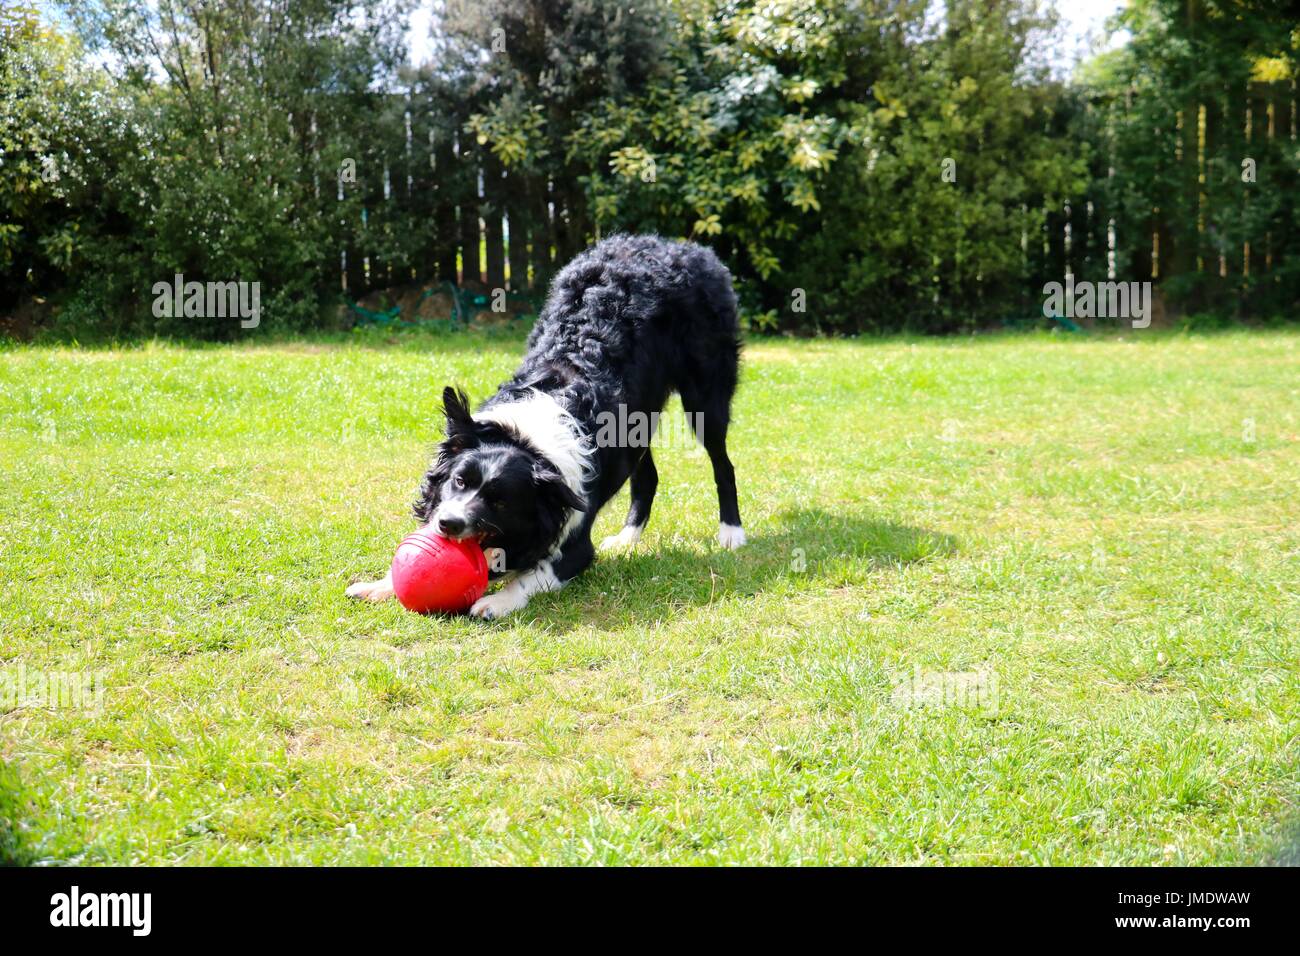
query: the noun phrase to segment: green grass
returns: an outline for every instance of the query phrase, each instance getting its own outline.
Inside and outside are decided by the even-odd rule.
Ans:
[[[416,336],[201,348],[153,345],[121,350],[11,347],[0,352],[0,673],[103,672],[103,709],[0,704],[0,853],[19,860],[91,863],[1244,863],[1284,853],[1300,784],[1300,488],[1300,335],[1242,332],[1210,336],[1020,337],[933,341],[759,341],[750,346],[731,439],[750,545],[734,555],[715,548],[716,504],[705,457],[671,449],[659,455],[660,492],[645,540],[633,556],[602,560],[574,584],[502,622],[428,619],[343,598],[349,580],[381,571],[409,523],[407,505],[437,432],[440,386],[457,381],[480,399],[515,367],[520,339]],[[905,677],[978,672],[995,698],[907,703]],[[626,493],[600,517],[598,536],[621,525]]]

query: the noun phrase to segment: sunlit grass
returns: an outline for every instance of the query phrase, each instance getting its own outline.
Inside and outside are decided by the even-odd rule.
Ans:
[[[1267,859],[1294,814],[1300,732],[1300,337],[1279,332],[1198,337],[760,342],[749,347],[732,440],[750,546],[734,555],[715,549],[716,503],[705,457],[670,448],[659,455],[660,491],[647,535],[635,555],[603,560],[571,587],[498,624],[425,618],[343,599],[349,580],[382,570],[409,522],[408,504],[439,427],[438,394],[451,381],[482,398],[511,372],[523,343],[516,337],[410,336],[191,349],[155,344],[118,351],[19,347],[0,352],[0,674],[103,672],[102,711],[0,701],[0,813],[19,819],[16,838],[0,830],[0,852],[18,859],[94,863],[408,862],[603,863],[1233,863]],[[895,689],[916,675],[985,674],[996,699],[910,705]],[[625,494],[600,518],[598,537],[621,525]]]

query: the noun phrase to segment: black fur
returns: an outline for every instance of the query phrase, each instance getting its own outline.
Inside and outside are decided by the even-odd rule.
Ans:
[[[654,236],[613,236],[576,257],[555,278],[518,371],[479,410],[526,399],[536,389],[550,394],[573,418],[594,446],[601,413],[658,413],[673,390],[678,392],[711,459],[718,488],[721,522],[740,526],[734,472],[725,447],[731,400],[737,383],[740,351],[735,297],[728,271],[710,249],[692,243],[668,241]],[[525,570],[554,554],[553,571],[562,583],[582,571],[593,558],[590,529],[598,510],[632,477],[632,503],[627,523],[644,526],[658,481],[649,447],[594,447],[594,472],[578,501],[539,448],[504,427],[473,418],[464,394],[448,388],[443,396],[448,436],[423,484],[414,512],[423,522],[454,495],[467,520],[463,533],[478,535],[486,546],[503,548],[509,570]],[[575,509],[584,513],[563,542],[556,539]],[[473,487],[474,473],[494,475],[487,487]]]

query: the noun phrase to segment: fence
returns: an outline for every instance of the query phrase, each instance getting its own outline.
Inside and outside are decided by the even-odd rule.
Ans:
[[[1272,228],[1252,235],[1252,186],[1240,162],[1284,155],[1275,148],[1297,141],[1295,84],[1281,82],[1234,89],[1176,112],[1167,128],[1144,132],[1173,146],[1159,162],[1179,182],[1162,207],[1140,208],[1121,186],[1138,174],[1125,166],[1123,135],[1133,112],[1134,100],[1083,103],[1082,126],[1095,134],[1087,189],[1046,211],[1041,236],[1022,236],[1023,293],[1013,305],[1034,313],[1042,284],[1068,276],[1094,281],[1195,279],[1199,299],[1244,292],[1298,254],[1294,227],[1279,236]],[[349,297],[415,281],[452,281],[464,286],[540,296],[556,268],[589,242],[593,233],[576,175],[568,183],[542,174],[506,171],[494,155],[463,132],[463,120],[428,116],[411,107],[409,96],[403,113],[405,142],[391,149],[377,144],[358,157],[358,164],[381,173],[339,187],[339,198],[352,189],[360,213],[341,225],[340,286]],[[1271,189],[1296,188],[1295,164],[1267,171]],[[1062,138],[1079,135],[1077,114],[1051,117]],[[417,244],[403,241],[406,231],[422,237]],[[1243,156],[1227,155],[1239,145]]]
[[[588,239],[581,227],[584,220],[578,190],[564,187],[545,175],[507,171],[489,149],[481,147],[465,134],[433,123],[421,134],[417,118],[409,108],[404,114],[406,142],[400,151],[374,146],[356,158],[356,165],[376,174],[338,185],[338,200],[350,194],[359,209],[350,221],[341,221],[340,288],[353,299],[378,289],[415,281],[451,281],[467,287],[500,288],[522,294],[541,294],[556,268],[582,248]],[[404,229],[423,237],[417,244],[401,241]]]
[[[1167,191],[1163,203],[1140,209],[1123,190],[1122,181],[1132,182],[1138,171],[1124,167],[1123,144],[1116,141],[1119,130],[1126,130],[1135,105],[1132,91],[1123,102],[1091,102],[1085,105],[1103,147],[1093,153],[1087,190],[1049,211],[1039,243],[1031,244],[1026,256],[1031,288],[1039,278],[1058,281],[1066,274],[1093,281],[1110,279],[1151,280],[1159,286],[1176,280],[1192,291],[1191,305],[1268,286],[1267,279],[1300,254],[1293,221],[1286,229],[1285,214],[1296,198],[1297,97],[1294,82],[1256,83],[1190,104],[1173,115],[1170,128],[1145,131],[1150,137],[1174,143],[1154,172],[1168,175],[1175,186]],[[1268,228],[1269,221],[1284,228]]]

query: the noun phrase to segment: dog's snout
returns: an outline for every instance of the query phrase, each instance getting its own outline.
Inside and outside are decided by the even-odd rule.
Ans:
[[[466,527],[466,522],[463,518],[455,517],[441,517],[438,522],[438,532],[444,536],[451,537],[462,534]]]

